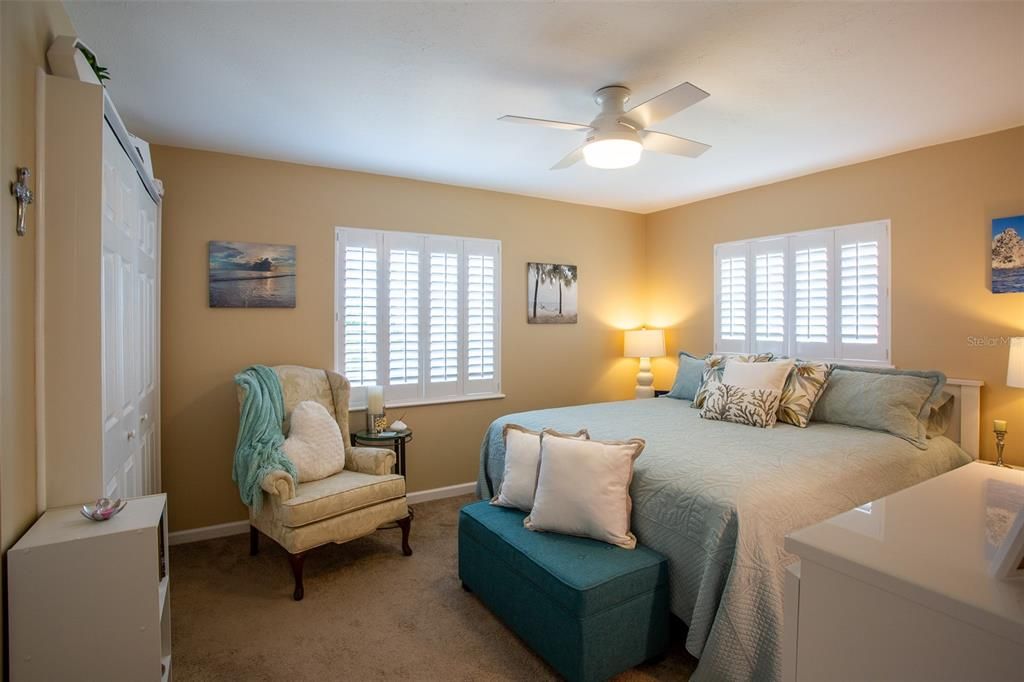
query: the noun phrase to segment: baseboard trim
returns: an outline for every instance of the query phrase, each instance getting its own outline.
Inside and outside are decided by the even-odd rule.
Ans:
[[[409,504],[415,504],[452,497],[473,493],[476,488],[476,482],[468,482],[449,486],[408,493],[407,498]]]
[[[196,542],[204,540],[235,535],[244,533],[248,530],[249,524],[248,520],[243,520],[184,530],[169,533],[169,545],[175,545]]]
[[[248,520],[243,520],[184,530],[169,533],[169,542],[171,546],[246,533],[249,526]],[[415,504],[458,496],[473,493],[476,487],[475,481],[443,487],[408,493],[407,498],[409,504]]]

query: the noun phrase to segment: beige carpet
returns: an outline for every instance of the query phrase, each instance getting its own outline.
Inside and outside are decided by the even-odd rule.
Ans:
[[[301,603],[291,600],[292,579],[284,551],[264,537],[258,557],[249,557],[247,534],[172,547],[170,556],[174,678],[180,680],[315,680],[320,679],[399,680],[546,680],[558,677],[472,595],[462,591],[457,575],[457,510],[473,498],[467,496],[416,505],[411,540],[414,556],[401,556],[398,530],[384,530],[345,545],[331,545],[311,552],[306,561],[305,598]],[[683,632],[677,632],[669,654],[656,665],[646,665],[623,674],[619,680],[680,680],[689,678],[696,662],[682,647]]]

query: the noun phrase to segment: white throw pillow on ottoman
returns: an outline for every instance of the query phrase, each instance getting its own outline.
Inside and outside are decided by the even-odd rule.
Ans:
[[[506,424],[503,430],[505,445],[505,456],[503,478],[497,495],[492,498],[491,504],[519,509],[528,513],[533,506],[538,474],[541,446],[541,432],[530,430],[516,424]],[[585,428],[574,434],[560,434],[554,431],[549,432],[572,439],[589,439],[589,434]]]
[[[295,407],[290,417],[290,428],[289,435],[283,446],[284,453],[295,465],[299,483],[316,481],[338,473],[344,469],[345,459],[345,449],[340,429],[334,418],[323,405],[314,401],[302,401]]]
[[[645,441],[637,438],[626,441],[603,441],[570,439],[544,431],[541,437],[540,467],[533,510],[523,523],[529,530],[548,531],[591,538],[629,549],[636,548],[636,537],[630,532],[631,498],[629,492],[634,462],[645,446]]]

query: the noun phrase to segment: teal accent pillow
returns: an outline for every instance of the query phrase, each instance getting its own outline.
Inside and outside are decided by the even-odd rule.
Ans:
[[[890,433],[907,441],[922,449],[927,449],[927,427],[933,404],[937,402],[946,382],[945,374],[935,371],[917,371],[846,366],[839,366],[834,369],[814,410],[812,420],[841,424]]]
[[[671,390],[667,393],[666,397],[692,401],[701,383],[705,363],[703,358],[697,357],[685,352],[680,352],[677,373]]]

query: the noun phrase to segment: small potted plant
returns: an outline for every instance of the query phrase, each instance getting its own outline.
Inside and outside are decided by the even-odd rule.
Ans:
[[[54,75],[102,85],[110,78],[109,70],[98,63],[95,53],[83,42],[75,36],[58,36],[53,42],[47,52],[47,59],[51,70]]]

